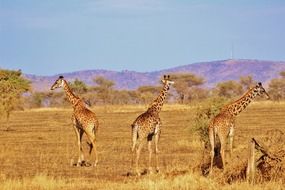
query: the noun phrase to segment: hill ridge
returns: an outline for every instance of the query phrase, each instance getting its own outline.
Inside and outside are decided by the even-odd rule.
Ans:
[[[285,61],[270,61],[251,59],[225,59],[227,60],[222,60],[199,62],[175,67],[156,71],[146,72],[140,72],[127,70],[117,71],[98,69],[76,71],[47,76],[40,76],[28,74],[24,74],[26,78],[32,81],[32,86],[35,91],[44,91],[48,90],[50,86],[59,75],[63,75],[67,80],[71,81],[77,78],[83,81],[88,85],[94,85],[93,79],[97,76],[102,76],[116,83],[115,89],[129,89],[127,90],[135,89],[143,85],[159,85],[159,78],[164,74],[169,74],[179,72],[179,73],[188,72],[204,77],[206,81],[205,86],[209,88],[215,86],[216,83],[228,80],[238,80],[242,76],[250,75],[257,81],[263,82],[266,86],[272,78],[277,78],[282,70],[285,70]]]

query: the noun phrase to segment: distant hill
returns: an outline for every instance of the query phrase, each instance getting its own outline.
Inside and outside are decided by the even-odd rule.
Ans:
[[[238,80],[242,76],[250,75],[257,81],[263,82],[266,86],[271,79],[279,77],[279,72],[285,70],[285,62],[283,61],[278,62],[274,61],[246,60],[243,60],[225,60],[195,63],[158,71],[150,72],[138,72],[125,70],[121,72],[104,70],[89,70],[58,74],[54,76],[39,76],[26,74],[25,77],[32,81],[32,86],[35,91],[44,91],[49,90],[50,87],[59,75],[63,75],[69,82],[77,78],[83,81],[88,85],[94,85],[93,79],[98,76],[102,76],[116,83],[116,89],[135,89],[143,85],[159,85],[159,78],[164,74],[169,74],[179,72],[190,72],[203,77],[206,79],[205,87],[212,87],[219,82],[229,80]]]

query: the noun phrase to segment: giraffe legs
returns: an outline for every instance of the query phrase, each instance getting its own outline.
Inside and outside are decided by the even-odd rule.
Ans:
[[[136,148],[136,144],[133,144],[132,148],[131,149],[132,158],[131,163],[131,168],[133,168],[134,164],[135,156],[135,152],[134,151]]]
[[[96,139],[94,128],[95,126],[92,124],[91,124],[86,128],[86,132],[89,139],[91,143],[90,144],[90,149],[89,153],[90,155],[93,151],[94,153],[95,161],[93,165],[94,167],[97,166],[98,162],[98,156],[97,152]]]
[[[151,161],[152,155],[152,147],[151,142],[153,141],[148,141],[148,145],[149,157],[148,164],[149,168],[149,172],[152,173]]]
[[[232,157],[233,147],[233,142],[234,132],[234,128],[232,127],[230,128],[229,137],[229,145],[230,153],[230,157]]]
[[[213,164],[215,153],[214,149],[215,147],[215,137],[214,130],[213,128],[209,128],[209,138],[211,149],[211,162],[209,174],[210,176],[212,173]]]
[[[140,142],[137,147],[136,154],[135,167],[137,175],[140,176],[141,175],[139,169],[138,164],[140,156],[141,151],[143,146],[143,142]]]
[[[156,171],[159,172],[158,159],[158,152],[159,154],[158,145],[160,135],[160,131],[159,130],[157,134],[155,134],[155,139],[154,137],[155,142],[154,140],[155,148],[155,152],[154,150],[155,154],[155,163]]]
[[[135,154],[134,152],[137,146],[137,139],[138,135],[137,132],[138,126],[136,125],[132,125],[132,143],[131,152],[132,156],[131,165],[131,169],[134,165],[134,160]]]
[[[81,166],[82,161],[84,161],[84,156],[81,144],[82,138],[84,131],[76,126],[77,125],[73,125],[74,128],[76,133],[77,141],[79,155],[78,160],[76,165],[79,166]]]
[[[96,144],[95,140],[96,142],[95,138],[92,142],[94,154],[95,156],[95,161],[93,166],[96,167],[98,163],[98,157]]]
[[[131,151],[134,152],[134,150],[135,150],[138,136],[137,132],[138,134],[138,126],[136,125],[132,125],[132,146]]]
[[[220,140],[221,148],[220,149],[220,153],[222,160],[223,166],[224,171],[226,167],[225,158],[225,144],[226,146],[225,141],[225,137],[221,135],[219,136]]]
[[[153,123],[151,127],[154,127],[154,131],[153,132],[144,134],[143,132],[139,137],[138,132],[139,126],[135,124],[132,125],[132,146],[131,150],[132,154],[132,164],[134,167],[135,168],[135,172],[137,175],[141,175],[140,171],[139,170],[139,165],[138,167],[141,151],[145,140],[147,140],[148,144],[148,153],[149,151],[148,160],[148,172],[151,173],[153,172],[152,167],[152,157],[153,153],[152,144],[152,140],[155,139],[155,161],[156,171],[159,171],[158,164],[158,144],[160,133],[159,126],[161,126],[157,123]],[[135,165],[133,165],[134,164],[134,159],[135,161]],[[135,153],[134,155],[134,151],[136,151]]]

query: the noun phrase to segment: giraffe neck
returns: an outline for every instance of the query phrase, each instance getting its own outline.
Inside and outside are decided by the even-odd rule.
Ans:
[[[167,95],[169,89],[169,85],[167,84],[165,84],[159,95],[153,102],[148,109],[148,111],[159,113],[161,110],[165,99]]]
[[[80,99],[75,95],[73,93],[65,80],[63,80],[63,88],[65,92],[68,99],[74,108],[76,106]]]
[[[257,92],[255,88],[251,88],[253,89],[248,90],[241,98],[226,106],[221,110],[226,111],[228,111],[232,116],[236,116],[244,110],[249,104],[257,95]]]

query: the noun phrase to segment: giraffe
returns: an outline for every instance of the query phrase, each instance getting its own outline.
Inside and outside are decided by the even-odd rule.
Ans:
[[[99,126],[99,123],[96,116],[92,111],[87,108],[85,102],[74,94],[71,90],[67,82],[64,78],[63,76],[59,76],[59,77],[52,86],[50,90],[53,90],[57,88],[63,88],[68,99],[72,105],[73,109],[72,119],[73,127],[75,131],[77,139],[77,143],[78,147],[79,157],[76,165],[78,166],[82,166],[85,164],[83,151],[81,143],[84,132],[86,134],[90,142],[89,146],[89,154],[91,154],[93,149],[95,156],[95,161],[93,165],[94,166],[96,166],[98,162],[98,158],[96,146],[96,134],[98,130]]]
[[[140,175],[138,164],[140,156],[141,150],[146,139],[148,143],[149,158],[148,162],[149,172],[152,172],[151,164],[152,152],[152,146],[151,144],[154,137],[155,150],[154,151],[155,155],[156,171],[159,172],[158,163],[158,143],[161,131],[161,120],[159,114],[162,108],[164,102],[166,98],[170,85],[174,84],[174,82],[170,80],[170,76],[164,75],[164,79],[160,81],[163,83],[163,88],[158,96],[149,107],[147,111],[138,116],[131,126],[132,128],[132,146],[131,150],[133,155],[132,158],[132,164],[134,159],[134,152],[136,149],[135,169],[136,175]]]
[[[216,136],[218,136],[220,140],[221,145],[220,152],[222,160],[223,166],[224,169],[225,167],[225,154],[224,156],[225,145],[227,137],[229,137],[229,139],[230,157],[232,154],[233,139],[234,133],[235,121],[235,117],[244,110],[253,99],[257,96],[261,96],[262,94],[266,95],[267,99],[269,99],[269,95],[268,94],[263,87],[261,82],[259,82],[256,86],[250,89],[241,97],[237,100],[223,107],[218,115],[213,118],[210,123],[208,128],[210,144],[211,146],[211,156],[210,175],[212,172],[213,163],[214,155],[214,149],[216,141]]]

